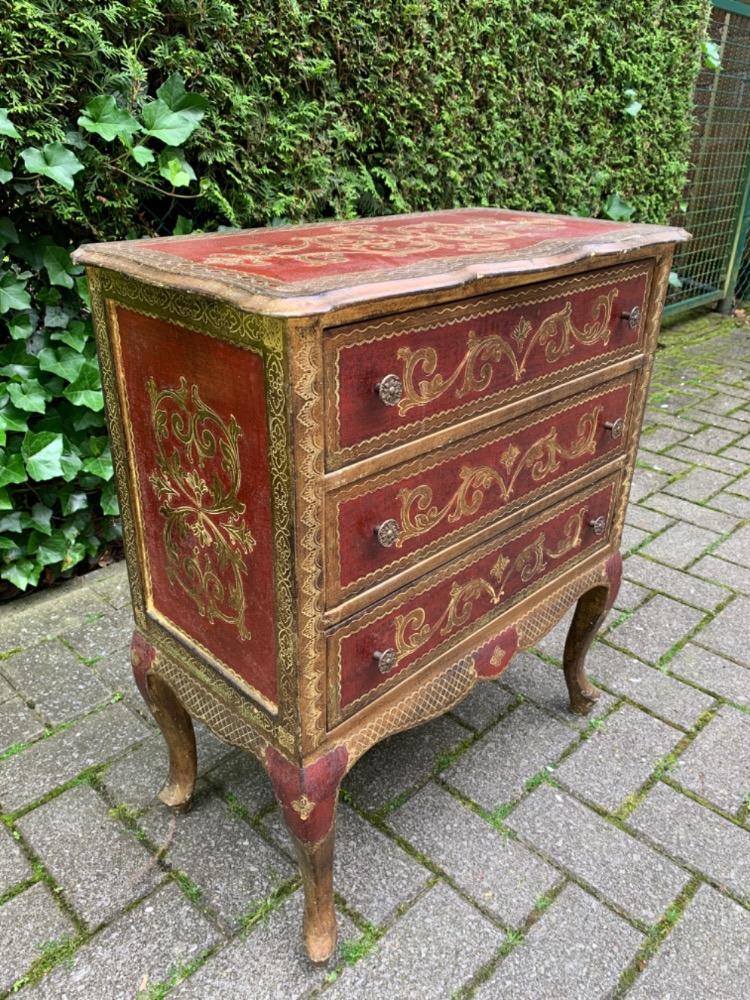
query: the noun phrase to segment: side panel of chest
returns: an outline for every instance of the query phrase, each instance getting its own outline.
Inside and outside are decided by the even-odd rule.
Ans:
[[[272,712],[277,708],[278,696],[272,505],[264,360],[260,353],[216,340],[175,324],[117,306],[112,313],[119,390],[131,471],[131,490],[139,537],[147,614],[179,638],[186,638],[202,655]]]

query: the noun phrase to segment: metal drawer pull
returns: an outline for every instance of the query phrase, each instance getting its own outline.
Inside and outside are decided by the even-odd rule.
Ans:
[[[374,528],[374,532],[380,545],[387,548],[394,546],[398,541],[400,533],[400,527],[398,523],[395,519],[388,519]]]
[[[403,396],[403,384],[400,378],[394,374],[386,374],[375,387],[380,399],[386,406],[396,406]]]
[[[640,322],[641,314],[640,307],[636,306],[630,310],[621,314],[622,318],[627,319],[629,327],[633,330],[637,328]]]
[[[620,418],[615,419],[617,420],[604,422],[604,427],[610,430],[611,434],[614,439],[618,439],[622,436],[624,429],[624,420]]]
[[[607,525],[607,521],[606,517],[602,515],[593,520],[589,521],[589,525],[597,536],[601,536],[605,533]]]
[[[383,674],[387,674],[395,667],[397,660],[397,655],[396,650],[389,648],[384,651],[375,651],[373,655],[378,662],[378,669]]]

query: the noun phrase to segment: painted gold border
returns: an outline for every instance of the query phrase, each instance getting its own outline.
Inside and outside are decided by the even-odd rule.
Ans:
[[[530,286],[492,293],[469,300],[461,300],[439,307],[425,307],[406,314],[399,314],[363,324],[353,324],[328,330],[325,342],[326,383],[324,403],[328,472],[367,456],[377,449],[385,449],[422,436],[447,424],[458,422],[531,393],[541,385],[565,382],[587,367],[603,368],[620,358],[636,355],[642,351],[645,327],[642,323],[636,344],[610,350],[593,359],[585,359],[487,395],[477,400],[455,406],[362,440],[350,446],[341,446],[340,439],[341,387],[340,360],[343,350],[360,350],[373,343],[409,333],[425,333],[457,323],[501,314],[520,304],[535,305],[562,297],[613,285],[617,282],[642,276],[646,278],[641,306],[650,299],[654,260],[648,259],[631,264],[620,264],[573,276],[538,282]]]

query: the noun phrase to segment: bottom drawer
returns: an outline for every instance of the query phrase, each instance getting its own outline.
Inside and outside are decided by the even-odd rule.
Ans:
[[[329,728],[490,620],[507,609],[530,590],[544,584],[594,550],[606,544],[620,479],[620,473],[540,515],[532,522],[493,539],[389,599],[360,614],[331,632],[328,638],[329,690]]]

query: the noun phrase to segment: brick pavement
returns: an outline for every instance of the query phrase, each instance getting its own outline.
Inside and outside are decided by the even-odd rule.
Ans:
[[[301,891],[269,786],[260,766],[199,729],[200,785],[193,813],[175,819],[155,798],[165,768],[165,750],[129,678],[127,642],[131,626],[124,569],[119,565],[2,609],[0,639],[0,996],[156,1000],[163,997],[238,998],[351,997],[468,998],[739,998],[750,994],[750,332],[711,314],[663,331],[623,548],[627,553],[622,592],[589,661],[591,674],[605,692],[591,720],[568,715],[559,663],[565,623],[543,640],[539,651],[520,655],[497,683],[479,688],[449,716],[389,740],[364,758],[345,782],[336,883],[342,941],[329,969],[314,969],[304,960],[300,940]]]

